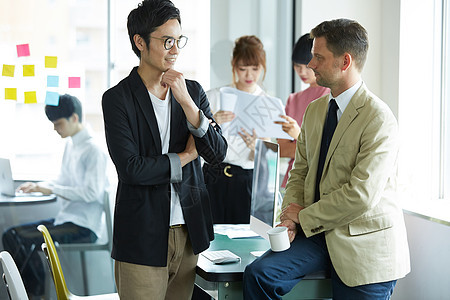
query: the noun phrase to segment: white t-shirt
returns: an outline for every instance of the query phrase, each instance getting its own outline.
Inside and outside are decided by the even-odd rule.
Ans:
[[[168,90],[164,101],[149,92],[157,122],[160,134],[162,150],[162,154],[168,153],[169,149],[170,135],[171,113],[170,88]],[[170,217],[170,221],[169,225],[185,224],[185,222],[182,211],[179,195],[175,190],[171,182],[171,196]]]

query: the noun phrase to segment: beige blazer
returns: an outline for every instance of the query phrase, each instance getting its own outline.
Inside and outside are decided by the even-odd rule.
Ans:
[[[363,83],[352,98],[339,121],[329,147],[320,183],[320,200],[314,204],[315,185],[322,133],[328,107],[329,95],[320,98],[310,104],[305,113],[297,146],[294,167],[291,171],[283,203],[283,207],[291,203],[297,203],[306,208],[299,212],[300,225],[307,237],[324,232],[328,249],[332,263],[341,280],[348,286],[353,286],[394,280],[403,277],[410,271],[409,252],[403,215],[396,192],[396,181],[398,146],[398,128],[396,119],[387,105],[369,91]]]

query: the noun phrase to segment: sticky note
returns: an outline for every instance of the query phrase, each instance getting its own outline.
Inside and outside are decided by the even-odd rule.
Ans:
[[[26,56],[30,56],[29,44],[19,44],[21,45],[16,45],[17,51],[18,58],[19,57]]]
[[[67,87],[72,88],[80,88],[81,84],[81,80],[80,77],[68,77],[69,82],[69,86]]]
[[[49,75],[47,77],[47,87],[58,87],[59,85],[59,76],[55,76]]]
[[[24,103],[27,104],[37,103],[36,92],[37,91],[30,91],[28,92],[24,92]]]
[[[35,74],[35,66],[33,65],[23,65],[23,75],[24,77],[29,76],[34,76]]]
[[[16,100],[17,102],[17,89],[15,88],[5,88],[5,100]]]
[[[9,65],[3,64],[2,75],[3,76],[5,76],[14,77],[14,73],[15,67],[14,65]]]
[[[47,105],[58,106],[59,104],[59,94],[57,92],[53,92],[47,91],[46,93],[45,104]]]
[[[57,57],[55,56],[45,56],[45,68],[56,68],[57,66]]]

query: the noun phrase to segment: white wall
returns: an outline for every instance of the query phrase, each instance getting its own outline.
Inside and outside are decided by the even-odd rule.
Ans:
[[[297,25],[300,31],[299,35],[308,32],[317,25],[324,21],[333,19],[342,18],[354,19],[362,25],[368,31],[369,39],[369,51],[367,59],[362,75],[364,81],[368,88],[388,104],[396,115],[397,111],[397,105],[398,93],[395,88],[389,88],[385,88],[384,83],[389,82],[395,87],[398,80],[394,71],[392,73],[392,67],[398,59],[398,34],[399,22],[398,15],[394,14],[399,11],[399,0],[390,1],[388,0],[367,0],[363,1],[353,0],[342,0],[338,1],[326,0],[305,0],[296,2],[301,6],[300,10],[302,14],[300,20],[300,25]],[[386,53],[389,53],[389,58],[384,57]]]
[[[381,3],[381,13],[380,17],[381,33],[378,41],[381,47],[379,61],[383,63],[380,72],[380,92],[379,96],[389,105],[394,114],[398,117],[399,85],[399,69],[400,47],[400,0],[391,1],[389,0],[383,0]]]
[[[292,26],[292,15],[291,0],[226,0],[211,0],[211,50],[210,59],[211,63],[210,82],[210,87],[214,88],[230,84],[232,80],[231,64],[232,52],[235,40],[242,35],[255,35],[259,37],[264,45],[266,56],[267,73],[262,87],[271,95],[286,101],[290,91],[290,76],[285,78],[285,74],[290,74],[291,70],[290,54],[292,47]]]
[[[369,34],[369,51],[367,61],[362,74],[363,79],[369,88],[378,96],[389,105],[394,114],[398,117],[398,72],[399,56],[400,8],[400,0],[367,0],[363,1],[353,0],[343,0],[339,1],[321,0],[314,1],[308,0],[296,0],[296,6],[297,16],[295,27],[297,38],[302,35],[308,32],[314,27],[323,21],[339,18],[347,18],[356,20],[366,28]],[[296,89],[301,89],[305,88],[298,80],[296,83]]]
[[[440,300],[449,299],[450,291],[450,286],[449,282],[450,274],[450,237],[450,226],[440,224],[412,215],[405,213],[405,221],[407,228],[411,260],[411,272],[404,278],[399,280],[392,296],[392,300],[420,300],[425,299]]]

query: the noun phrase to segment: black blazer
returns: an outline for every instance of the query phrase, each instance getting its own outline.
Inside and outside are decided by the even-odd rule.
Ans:
[[[162,155],[160,135],[151,101],[148,92],[135,67],[128,76],[115,86],[104,93],[102,102],[106,139],[109,152],[118,174],[118,184],[115,207],[112,258],[121,261],[137,264],[153,266],[166,266],[167,258],[170,205],[170,165],[168,155]],[[194,253],[197,254],[208,248],[210,242],[214,237],[208,194],[205,186],[199,157],[182,168],[182,181],[173,185],[179,194],[184,218],[187,226]],[[226,140],[222,137],[220,126],[210,126],[202,138],[194,137],[198,154],[209,164],[218,164],[225,158],[227,147]],[[171,94],[171,119],[169,153],[179,153],[184,150],[190,133],[185,114],[175,98]],[[199,83],[186,79],[186,86],[191,97],[208,119],[213,119],[206,95]]]

